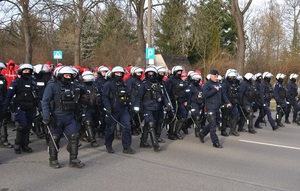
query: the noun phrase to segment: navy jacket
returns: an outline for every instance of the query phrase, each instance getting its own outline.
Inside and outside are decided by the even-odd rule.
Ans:
[[[205,100],[205,104],[207,111],[215,111],[219,109],[223,104],[228,104],[230,103],[226,95],[223,93],[221,85],[219,82],[214,82],[210,80],[203,85],[203,95]],[[218,90],[217,90],[213,87],[218,86],[221,88]]]

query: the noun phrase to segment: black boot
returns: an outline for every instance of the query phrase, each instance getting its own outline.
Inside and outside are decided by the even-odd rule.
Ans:
[[[24,134],[24,143],[21,147],[23,152],[31,153],[34,151],[30,148],[32,147],[27,146],[29,145],[29,130],[26,130]]]
[[[169,126],[168,135],[168,139],[173,140],[177,140],[177,138],[174,134],[174,125],[175,127],[174,121],[170,123]]]
[[[185,119],[180,119],[182,120],[178,120],[176,123],[174,136],[175,134],[176,138],[182,140],[183,138],[182,136],[181,138],[180,131],[182,129]]]
[[[59,139],[61,139],[57,136],[53,135],[54,143],[52,139],[50,140],[49,145],[49,154],[50,158],[49,159],[49,163],[50,167],[55,168],[53,169],[57,169],[61,167],[58,161],[58,155],[59,143]]]
[[[147,141],[149,130],[149,125],[146,123],[143,128],[142,137],[141,135],[140,141],[141,139],[140,144],[140,148],[152,148],[152,147]]]
[[[70,154],[69,167],[83,168],[85,165],[86,164],[82,163],[81,162],[78,158],[77,160],[78,150],[78,144],[79,142],[77,134],[72,134],[68,144],[67,149],[68,150]]]
[[[12,148],[14,147],[10,144],[12,143],[9,143],[7,138],[8,136],[7,130],[7,126],[6,122],[3,122],[2,125],[0,123],[0,146],[3,147],[8,148]]]
[[[154,124],[153,122],[149,122],[150,131],[149,129],[150,137],[152,142],[152,146],[153,146],[155,152],[157,152],[161,150],[160,146],[157,139],[156,138],[156,137],[154,129],[155,127],[154,128]]]
[[[229,132],[230,135],[239,136],[239,133],[236,131],[237,127],[237,117],[233,117],[230,121],[230,134]]]
[[[91,121],[87,120],[84,124],[86,133],[87,133],[88,140],[90,143],[92,147],[97,147],[99,146],[96,140],[95,136],[95,132],[92,124]]]
[[[163,120],[159,120],[156,124],[155,132],[156,136],[157,139],[159,143],[165,143],[165,141],[161,138],[161,134],[163,122]]]
[[[20,130],[22,129],[17,128],[19,127],[17,125],[16,136],[15,143],[14,147],[16,155],[17,154],[21,154],[21,147],[24,143],[24,133]]]
[[[281,113],[277,113],[276,118],[276,122],[279,127],[285,127],[284,124],[283,125],[281,121],[283,116]]]

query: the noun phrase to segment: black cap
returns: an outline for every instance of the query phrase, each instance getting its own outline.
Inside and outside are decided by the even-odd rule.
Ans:
[[[218,71],[214,69],[210,71],[210,74],[215,75],[219,75]]]

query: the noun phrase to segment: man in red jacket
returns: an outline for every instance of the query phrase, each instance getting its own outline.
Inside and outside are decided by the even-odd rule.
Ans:
[[[7,81],[7,88],[8,88],[13,80],[16,79],[17,75],[17,73],[15,69],[15,62],[12,60],[10,60],[7,64],[7,66],[5,70],[4,68],[1,72],[2,75],[4,75]]]

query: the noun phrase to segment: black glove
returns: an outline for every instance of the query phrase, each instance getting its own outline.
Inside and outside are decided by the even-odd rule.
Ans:
[[[171,109],[171,107],[168,103],[165,107],[165,111],[170,111]]]

